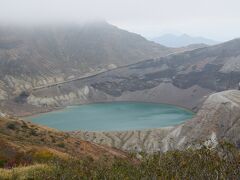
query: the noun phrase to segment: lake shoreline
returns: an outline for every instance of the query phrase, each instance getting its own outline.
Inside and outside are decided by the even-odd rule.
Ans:
[[[122,101],[117,102],[92,103],[79,105],[66,106],[65,108],[60,108],[55,111],[51,111],[38,114],[30,116],[24,117],[25,120],[61,130],[62,131],[95,131],[99,132],[101,131],[105,132],[116,131],[131,131],[149,129],[156,128],[162,128],[174,126],[182,123],[193,117],[195,113],[187,109],[177,106],[166,104],[161,103]]]
[[[195,114],[196,114],[197,111],[195,111],[192,109],[186,107],[173,104],[169,103],[158,102],[144,101],[127,101],[123,100],[125,101],[104,101],[92,102],[79,104],[75,104],[63,106],[55,107],[51,107],[38,112],[33,112],[26,115],[19,115],[16,117],[21,118],[26,118],[35,117],[39,115],[51,112],[60,111],[61,111],[69,107],[76,106],[88,105],[95,104],[112,103],[126,102],[127,103],[141,103],[158,104],[164,104],[172,106],[175,106],[184,110],[189,111]]]

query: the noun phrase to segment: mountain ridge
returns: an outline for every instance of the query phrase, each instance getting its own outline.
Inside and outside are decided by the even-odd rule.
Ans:
[[[218,43],[217,41],[202,37],[198,37],[190,36],[186,34],[179,35],[179,36],[172,34],[166,34],[161,36],[153,38],[151,40],[157,43],[164,45],[168,47],[175,47],[175,48],[179,47],[183,47],[191,45],[198,44],[214,45]]]
[[[129,64],[154,57],[157,57],[171,53],[173,50],[149,41],[139,35],[122,30],[105,22],[98,23],[74,24],[64,24],[48,26],[43,25],[37,26],[5,26],[0,28],[0,99],[8,99],[7,89],[12,89],[13,94],[11,96],[18,94],[23,90],[30,89],[34,87],[58,82],[81,76],[90,73],[95,73],[120,66]]]

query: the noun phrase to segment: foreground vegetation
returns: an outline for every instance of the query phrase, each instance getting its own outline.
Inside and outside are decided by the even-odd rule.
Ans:
[[[46,153],[46,152],[38,154],[37,158],[34,159],[32,165],[26,166],[21,165],[15,168],[9,169],[0,169],[0,179],[40,179],[38,180],[47,179],[92,179],[239,179],[240,175],[240,155],[239,150],[232,145],[227,143],[222,143],[215,149],[211,149],[204,146],[200,149],[194,150],[190,149],[182,151],[177,150],[168,152],[149,155],[143,154],[141,159],[137,161],[136,160],[122,159],[118,158],[109,160],[107,157],[97,160],[90,158],[78,159],[74,158],[66,159],[57,158]]]

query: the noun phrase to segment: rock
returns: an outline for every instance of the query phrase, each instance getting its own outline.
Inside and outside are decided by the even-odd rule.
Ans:
[[[0,100],[6,100],[7,98],[7,92],[5,91],[0,89]]]
[[[6,117],[6,115],[4,113],[0,112],[0,117]]]
[[[89,90],[88,86],[85,86],[83,90],[85,96],[87,96],[89,94]]]
[[[136,157],[137,159],[142,160],[143,156],[142,158],[142,154],[141,156],[138,152],[136,155]]]
[[[108,69],[113,69],[117,68],[117,65],[113,64],[109,64],[108,67]]]

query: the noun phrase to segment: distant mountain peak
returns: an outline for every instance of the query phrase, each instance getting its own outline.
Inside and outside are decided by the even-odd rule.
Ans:
[[[183,47],[195,44],[199,44],[214,45],[218,43],[217,41],[203,37],[197,37],[191,36],[187,34],[183,33],[185,34],[178,35],[170,34],[165,34],[161,36],[154,38],[151,40],[162,45],[169,47]]]

